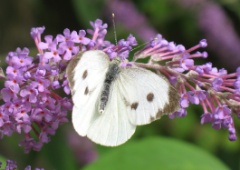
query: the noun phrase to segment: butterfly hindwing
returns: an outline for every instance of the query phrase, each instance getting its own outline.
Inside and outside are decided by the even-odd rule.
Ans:
[[[107,146],[116,146],[121,144],[125,142],[132,136],[135,131],[136,126],[132,124],[129,120],[127,113],[127,109],[120,93],[119,92],[119,87],[116,81],[111,85],[109,96],[109,99],[107,104],[103,113],[99,114],[98,115],[95,119],[90,127],[87,135],[90,139],[99,144],[101,144]]]
[[[128,68],[122,68],[117,81],[120,85],[120,92],[124,98],[127,109],[128,116],[131,122],[136,125],[142,125],[150,123],[155,120],[160,118],[163,114],[170,114],[178,110],[179,106],[178,99],[179,97],[177,92],[169,83],[165,78],[158,75],[148,70],[142,68],[136,67],[130,67]]]

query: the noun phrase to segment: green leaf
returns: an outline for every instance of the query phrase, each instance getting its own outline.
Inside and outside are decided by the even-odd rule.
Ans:
[[[1,167],[2,169],[5,168],[6,164],[6,159],[0,155],[0,162],[2,163]]]
[[[109,169],[120,170],[124,169],[151,170],[161,169],[166,170],[176,170],[174,169],[183,170],[213,170],[211,169],[225,170],[229,169],[220,161],[216,158],[211,155],[207,152],[190,144],[175,140],[166,138],[154,137],[146,138],[140,141],[134,141],[115,148],[108,152],[103,155],[100,155],[99,159],[95,162],[85,167],[84,170],[102,170]]]

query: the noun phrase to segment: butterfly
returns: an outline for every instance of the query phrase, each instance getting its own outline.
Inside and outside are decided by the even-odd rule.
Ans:
[[[72,121],[74,128],[80,136],[86,136],[96,143],[107,146],[117,146],[127,141],[135,132],[136,126],[148,124],[164,115],[171,114],[179,109],[179,95],[177,91],[168,81],[164,76],[158,75],[146,69],[135,66],[124,67],[120,67],[121,60],[117,57],[111,61],[105,52],[98,50],[89,50],[91,51],[80,52],[69,62],[66,71],[68,81],[72,96],[73,105],[72,116]]]

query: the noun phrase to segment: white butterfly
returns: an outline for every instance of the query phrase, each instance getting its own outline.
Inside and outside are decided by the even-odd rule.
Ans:
[[[166,114],[170,114],[179,109],[179,97],[178,93],[163,76],[160,76],[148,70],[135,66],[123,68],[119,67],[121,61],[117,58],[111,61],[107,55],[103,51],[93,50],[91,51],[81,52],[71,60],[67,68],[67,75],[74,105],[72,113],[72,119],[73,125],[78,134],[82,136],[86,136],[96,143],[107,146],[117,146],[127,141],[134,133],[137,125],[141,125],[148,124]]]

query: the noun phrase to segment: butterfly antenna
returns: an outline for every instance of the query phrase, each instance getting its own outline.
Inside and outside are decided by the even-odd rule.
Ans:
[[[131,50],[132,51],[133,51],[148,44],[155,40],[159,39],[157,38],[153,38],[153,39],[147,42],[140,45],[139,45]]]
[[[112,13],[112,20],[114,32],[115,45],[117,45],[117,37],[116,32],[115,19],[115,15],[116,14]]]

